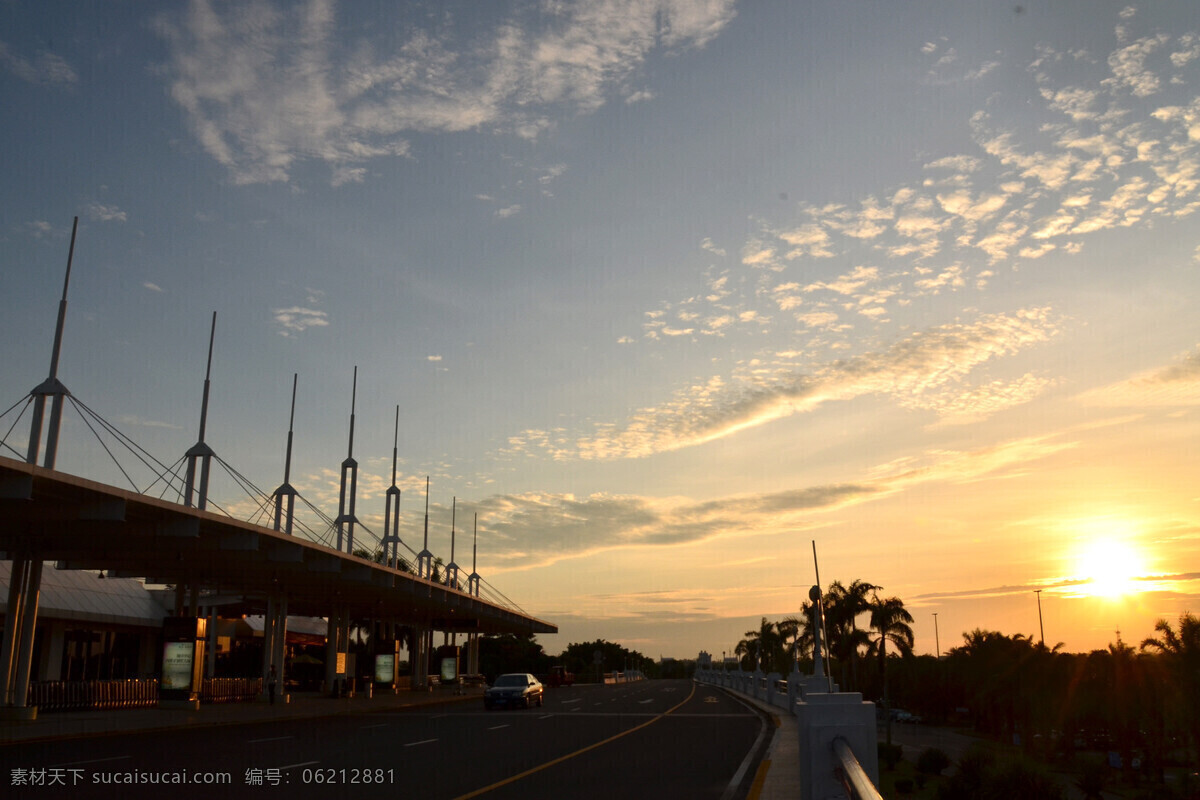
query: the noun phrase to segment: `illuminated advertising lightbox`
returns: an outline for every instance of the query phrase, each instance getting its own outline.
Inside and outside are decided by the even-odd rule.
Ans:
[[[192,687],[195,643],[186,642],[165,642],[163,653],[162,688],[168,690],[177,690],[190,691]]]
[[[452,682],[457,680],[458,674],[457,668],[458,664],[458,657],[449,657],[441,659],[441,680],[444,682]]]
[[[390,654],[378,654],[375,658],[375,682],[383,684],[392,684],[395,679],[395,656]]]

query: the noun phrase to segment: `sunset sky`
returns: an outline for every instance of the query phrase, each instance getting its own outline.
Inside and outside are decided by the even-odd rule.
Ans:
[[[469,573],[472,519],[479,515],[479,573],[529,613],[559,625],[559,635],[538,637],[549,653],[598,636],[655,657],[728,652],[759,619],[795,615],[814,579],[814,540],[823,581],[865,579],[902,598],[916,618],[917,652],[947,651],[975,627],[1038,637],[1038,588],[1047,642],[1078,652],[1152,635],[1155,619],[1200,611],[1200,158],[1200,6],[1194,2],[760,2],[649,0],[600,2],[263,3],[0,3],[0,259],[0,410],[17,403],[46,377],[73,216],[80,218],[59,376],[76,397],[169,465],[196,441],[212,312],[217,312],[207,443],[268,493],[281,482],[294,372],[298,377],[293,485],[332,516],[347,446],[354,367],[358,369],[354,454],[360,463],[358,517],[381,537],[397,405],[404,543],[420,551],[426,475],[431,481],[430,550],[449,561],[452,498],[457,498],[458,562]],[[128,488],[76,413],[68,416],[58,468]],[[23,457],[28,415],[12,428],[18,408],[1,418],[6,457]],[[244,515],[250,505],[219,481],[214,499]]]

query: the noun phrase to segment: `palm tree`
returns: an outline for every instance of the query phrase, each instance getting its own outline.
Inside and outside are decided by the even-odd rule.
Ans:
[[[868,596],[883,588],[856,578],[847,588],[838,579],[832,582],[823,600],[826,612],[826,632],[829,638],[827,644],[830,654],[839,660],[841,675],[841,682],[844,687],[858,689],[858,659],[860,647],[869,646],[869,634],[857,627],[857,617],[870,610],[871,606]]]
[[[1141,643],[1141,650],[1151,649],[1158,652],[1168,670],[1174,675],[1180,702],[1179,708],[1185,720],[1184,724],[1195,748],[1195,756],[1200,762],[1200,618],[1186,611],[1179,618],[1178,631],[1174,630],[1167,620],[1159,619],[1154,630],[1160,634],[1159,638],[1149,637]]]
[[[874,592],[870,606],[870,627],[879,635],[871,641],[871,649],[878,654],[883,685],[883,703],[886,722],[887,744],[892,745],[890,709],[886,664],[887,659],[886,648],[889,640],[902,656],[911,656],[915,638],[911,625],[914,620],[912,616],[904,607],[903,601],[898,597],[893,597],[882,600]]]
[[[786,669],[779,669],[782,675],[790,673],[793,665],[798,662],[800,655],[799,649],[800,645],[800,631],[803,623],[797,618],[791,616],[778,621],[775,625],[786,662]]]
[[[746,632],[735,648],[734,654],[743,659],[744,665],[760,666],[766,672],[779,672],[784,675],[791,670],[787,651],[787,639],[795,637],[799,624],[797,620],[789,618],[773,624],[763,617],[759,629]]]

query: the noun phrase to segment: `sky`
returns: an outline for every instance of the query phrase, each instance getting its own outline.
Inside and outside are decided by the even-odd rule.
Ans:
[[[1200,333],[1193,304],[1200,291],[1200,8],[1194,2],[844,3],[630,0],[587,2],[26,2],[0,1],[0,388],[5,456],[23,458],[30,422],[22,399],[47,376],[74,217],[80,218],[58,376],[75,397],[169,467],[196,441],[214,311],[207,444],[266,493],[281,484],[295,375],[293,486],[334,517],[343,459],[358,460],[358,542],[380,536],[395,447],[405,547],[422,550],[427,476],[432,553],[469,571],[477,529],[479,574],[528,613],[560,627],[539,640],[549,653],[601,637],[654,657],[728,653],[761,620],[795,616],[819,572],[821,582],[867,580],[911,610],[918,653],[945,652],[975,627],[1033,636],[1076,653],[1152,636],[1155,620],[1200,610]],[[118,472],[77,411],[65,419],[57,469],[145,490],[154,478]],[[213,502],[246,519],[255,505],[221,478]]]

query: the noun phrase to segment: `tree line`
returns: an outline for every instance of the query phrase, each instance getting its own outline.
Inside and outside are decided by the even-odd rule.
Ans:
[[[913,655],[912,617],[898,597],[885,597],[880,587],[858,579],[847,585],[835,580],[821,596],[825,616],[826,670],[844,691],[857,691],[886,708],[903,708],[931,722],[958,722],[1052,760],[1069,760],[1082,749],[1116,754],[1111,760],[1127,769],[1137,763],[1142,772],[1161,778],[1165,766],[1174,763],[1200,763],[1200,617],[1185,612],[1175,624],[1159,619],[1153,633],[1135,648],[1118,637],[1107,648],[1086,653],[1064,653],[1060,643],[1050,648],[1028,636],[981,629],[964,632],[962,642],[940,658]],[[812,671],[814,627],[811,602],[804,603],[801,615],[771,622],[764,617],[758,629],[747,632],[734,650],[742,669],[789,674],[797,661],[803,673]]]

